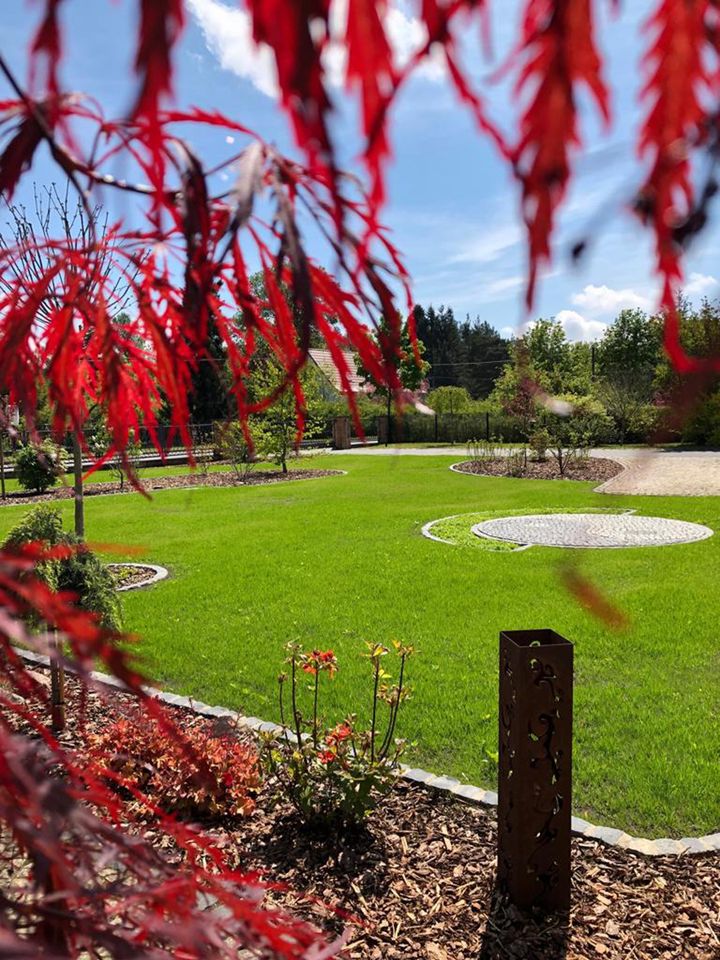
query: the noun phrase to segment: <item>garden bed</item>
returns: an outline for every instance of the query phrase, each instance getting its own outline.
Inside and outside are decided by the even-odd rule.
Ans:
[[[355,834],[307,833],[287,806],[272,807],[268,792],[261,792],[250,818],[209,824],[214,837],[226,845],[240,870],[260,870],[266,879],[283,885],[267,895],[268,901],[311,919],[316,924],[336,931],[350,924],[355,930],[343,956],[352,960],[402,957],[406,960],[492,960],[509,957],[518,960],[591,960],[633,957],[660,960],[683,957],[710,960],[720,951],[720,859],[716,854],[647,858],[612,849],[591,840],[573,839],[573,908],[568,919],[523,915],[494,892],[496,826],[495,813],[417,786],[402,784],[372,813],[366,830]],[[83,731],[99,732],[129,706],[129,697],[112,691],[109,699],[91,692]],[[78,742],[77,681],[68,678],[68,729],[61,739],[73,744]],[[191,726],[210,723],[187,709],[174,707],[181,727],[187,731]],[[37,670],[34,674],[48,684],[47,671]],[[218,721],[226,733],[228,721]]]
[[[242,478],[232,470],[211,472],[204,474],[197,472],[182,475],[149,477],[145,480],[140,476],[141,486],[149,494],[157,490],[205,487],[229,487],[258,485],[331,476],[343,475],[344,471],[324,469],[291,469],[285,475],[280,471],[261,470],[253,472]],[[8,493],[5,500],[0,500],[0,506],[29,505],[42,502],[72,499],[74,494],[72,486],[66,485],[39,494],[22,491],[15,491]],[[137,492],[126,480],[122,488],[119,482],[103,481],[84,484],[84,497]]]
[[[128,562],[124,563],[111,563],[106,565],[116,584],[116,590],[125,591],[149,585],[167,577],[167,569],[154,565],[150,565],[139,563]]]
[[[564,474],[561,474],[556,459],[550,458],[541,462],[528,459],[520,478],[535,479],[560,479],[599,482],[603,482],[616,476],[624,470],[623,465],[610,459],[591,457],[573,462],[566,467]],[[508,457],[499,457],[486,460],[469,460],[453,465],[453,469],[458,472],[484,476],[510,477]]]

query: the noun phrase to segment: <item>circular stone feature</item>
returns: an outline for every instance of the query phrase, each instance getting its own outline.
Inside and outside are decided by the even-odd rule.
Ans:
[[[708,526],[665,518],[640,516],[632,514],[612,515],[604,514],[541,514],[499,518],[483,521],[472,528],[475,535],[519,544],[576,548],[613,548],[669,545],[703,540],[714,534]]]

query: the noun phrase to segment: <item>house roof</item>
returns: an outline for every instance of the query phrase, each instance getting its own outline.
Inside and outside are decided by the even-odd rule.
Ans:
[[[342,383],[340,375],[329,350],[311,348],[309,352],[309,356],[330,383],[338,392],[342,392]],[[354,393],[362,392],[364,388],[364,382],[358,373],[354,355],[351,351],[343,350],[342,354],[347,366],[351,388]]]

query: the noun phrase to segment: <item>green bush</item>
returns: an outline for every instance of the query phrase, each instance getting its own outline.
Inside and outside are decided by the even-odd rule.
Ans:
[[[22,488],[40,493],[55,485],[66,472],[65,452],[61,448],[49,441],[45,441],[38,445],[29,445],[20,449],[15,455],[15,468],[18,481]]]
[[[42,542],[50,546],[66,545],[74,548],[66,558],[50,560],[38,565],[36,572],[52,590],[69,591],[76,595],[80,608],[97,614],[103,626],[117,631],[121,626],[121,608],[113,577],[97,556],[73,534],[63,530],[61,514],[57,507],[42,505],[25,515],[10,532],[4,544],[5,548],[13,549],[29,543]]]
[[[703,400],[696,409],[693,415],[688,421],[683,432],[683,441],[698,445],[714,447],[720,447],[720,389]]]

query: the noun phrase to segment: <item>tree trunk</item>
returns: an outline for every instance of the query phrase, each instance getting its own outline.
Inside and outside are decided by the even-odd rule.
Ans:
[[[60,646],[56,636],[51,643],[50,670],[51,674],[51,725],[54,732],[62,732],[65,728],[65,679],[64,668],[60,660],[61,654]]]
[[[74,525],[75,533],[79,539],[84,540],[85,534],[84,502],[83,481],[82,450],[80,439],[76,432],[72,434],[73,454],[74,496]]]
[[[392,412],[391,414],[392,409],[391,402],[392,404],[391,392],[388,387],[387,394],[387,410],[388,426],[385,445],[387,447],[393,433]]]
[[[0,432],[0,494],[3,500],[6,498],[5,473],[4,448],[4,435]]]

